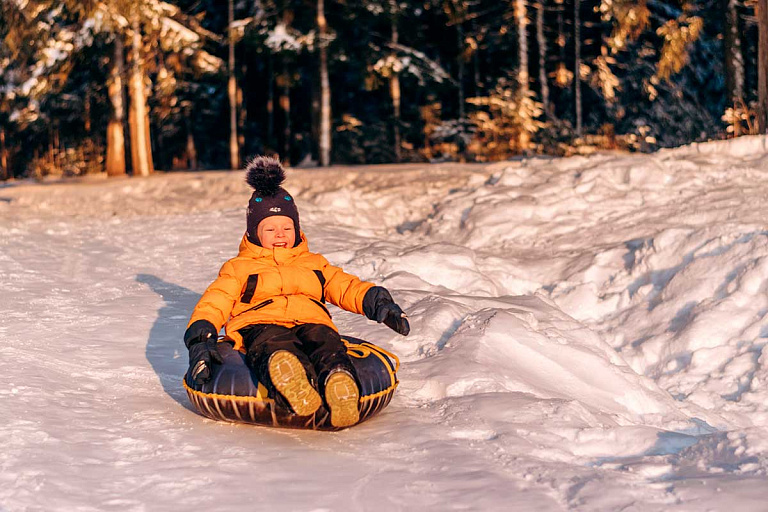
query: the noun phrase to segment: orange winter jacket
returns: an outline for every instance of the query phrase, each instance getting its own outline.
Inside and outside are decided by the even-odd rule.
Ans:
[[[212,323],[217,330],[226,325],[225,334],[235,342],[235,349],[242,348],[242,337],[238,330],[252,324],[267,323],[290,327],[306,323],[324,324],[338,331],[324,303],[326,299],[340,308],[363,315],[363,299],[366,293],[374,284],[344,272],[338,267],[331,265],[322,255],[309,252],[306,237],[301,232],[301,242],[297,247],[266,249],[251,243],[244,236],[241,242],[238,256],[224,263],[216,280],[208,287],[195,307],[188,326],[198,320],[206,320]]]

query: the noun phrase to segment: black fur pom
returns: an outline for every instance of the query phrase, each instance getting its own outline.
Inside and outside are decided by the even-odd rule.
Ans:
[[[246,182],[259,194],[264,197],[271,197],[278,193],[279,188],[285,179],[285,172],[279,160],[273,157],[257,156],[250,160],[246,166]]]

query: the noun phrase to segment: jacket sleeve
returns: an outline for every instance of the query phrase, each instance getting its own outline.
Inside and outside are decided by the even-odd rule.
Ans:
[[[369,282],[363,281],[359,278],[353,275],[346,273],[340,268],[336,267],[326,261],[322,271],[326,281],[324,290],[326,298],[333,304],[348,311],[359,314],[363,314],[363,300],[366,292],[375,285]]]
[[[198,320],[206,320],[212,323],[218,331],[228,321],[234,305],[239,298],[242,288],[240,281],[236,275],[234,267],[231,262],[227,261],[220,270],[217,278],[205,291],[195,307],[188,325]]]

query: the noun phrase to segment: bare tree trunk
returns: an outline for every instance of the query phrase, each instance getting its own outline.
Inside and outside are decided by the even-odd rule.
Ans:
[[[544,4],[545,0],[539,0],[537,4],[537,10],[536,31],[539,54],[538,65],[539,63],[539,78],[542,104],[544,112],[547,117],[552,117],[551,107],[549,100],[549,89],[546,68],[546,52],[547,54],[546,40],[544,32]]]
[[[457,24],[457,43],[459,52],[458,65],[458,99],[459,103],[458,107],[459,117],[462,120],[465,116],[465,99],[464,78],[465,72],[464,49],[464,29],[460,20]]]
[[[248,115],[247,106],[245,103],[245,99],[242,84],[238,84],[237,91],[238,127],[238,148],[242,151],[245,146],[245,128]],[[241,69],[241,76],[246,77],[247,75],[247,66],[243,65]]]
[[[473,70],[473,78],[474,84],[473,93],[476,97],[480,95],[480,90],[482,86],[480,72],[480,61],[479,57],[480,51],[480,46],[475,36],[475,48],[473,48],[472,56]],[[476,20],[472,19],[471,22],[471,30],[473,34],[478,34]]]
[[[267,134],[266,138],[268,148],[275,148],[274,138],[275,134],[274,103],[274,86],[275,80],[273,75],[274,59],[273,54],[267,50],[267,74],[266,78],[268,82],[267,99],[266,109],[267,113]]]
[[[759,33],[758,44],[758,133],[768,134],[768,0],[758,0],[756,10],[758,21],[758,29]]]
[[[581,85],[580,71],[581,65],[581,48],[580,27],[581,29],[580,12],[581,4],[580,0],[574,0],[574,55],[575,59],[574,66],[574,91],[576,131],[577,136],[582,136],[582,114]]]
[[[140,55],[142,42],[138,18],[134,15],[132,26],[133,33],[132,40],[132,71],[130,84],[131,94],[131,106],[129,119],[131,142],[133,176],[148,176],[151,172],[152,164],[151,145],[150,147],[148,119],[144,86],[144,78]]]
[[[56,134],[54,124],[49,125],[48,149],[47,154],[47,160],[50,166],[57,167],[56,157]]]
[[[392,99],[394,120],[394,145],[395,161],[400,162],[402,158],[401,151],[401,136],[400,132],[401,112],[401,93],[399,75],[394,69],[389,80],[391,99]],[[391,20],[391,28],[392,32],[391,39],[394,48],[399,42],[399,34],[397,24],[397,15],[393,14]]]
[[[317,66],[317,73],[313,73],[311,81],[312,82],[311,93],[311,129],[309,149],[310,155],[314,161],[319,162],[319,152],[321,124],[321,89],[319,77],[320,70],[320,66]],[[305,159],[307,143],[302,149],[302,154],[300,158]]]
[[[284,114],[283,141],[282,159],[289,166],[291,158],[291,114],[290,89],[291,78],[290,78],[287,64],[284,56],[282,60],[283,71],[280,77],[280,84],[281,89],[279,101],[279,105]]]
[[[230,134],[229,141],[230,163],[230,168],[235,169],[239,168],[239,151],[237,133],[237,86],[235,76],[234,33],[232,26],[234,22],[234,0],[228,0],[228,96],[230,108]]]
[[[90,135],[92,126],[91,111],[91,94],[90,87],[86,86],[86,89],[84,103],[84,129],[86,134]]]
[[[744,92],[745,73],[740,34],[739,21],[736,0],[724,0],[725,28],[724,39],[726,78],[726,87],[729,103],[731,107],[744,98]]]
[[[528,53],[527,30],[527,17],[525,0],[515,0],[515,16],[517,25],[519,58],[518,67],[518,96],[521,100],[529,96],[529,76]],[[526,150],[530,143],[530,134],[524,127],[520,131],[518,145],[521,150]]]
[[[317,5],[318,12],[317,17],[317,21],[320,38],[320,75],[321,97],[320,122],[319,160],[321,168],[330,165],[331,143],[331,96],[328,72],[327,41],[326,42],[327,25],[324,13],[324,0],[318,0]]]
[[[107,144],[106,171],[108,176],[122,176],[126,175],[124,120],[125,116],[123,98],[123,84],[122,79],[124,67],[124,48],[121,34],[115,34],[114,53],[110,80],[108,86],[108,94],[112,107],[112,115],[107,128]]]
[[[185,117],[185,122],[187,134],[186,150],[186,154],[188,162],[189,169],[194,171],[198,169],[196,148],[194,140],[193,132],[191,127],[192,125],[189,115],[188,111]]]
[[[566,59],[565,44],[566,40],[565,33],[564,11],[565,7],[564,4],[559,4],[557,8],[558,26],[558,33],[557,44],[559,52],[559,59],[561,63],[564,63]]]
[[[186,146],[188,158],[189,165],[189,169],[193,171],[198,170],[197,155],[193,135],[190,131],[187,135],[187,142]]]
[[[150,126],[150,121],[149,110],[148,107],[145,111],[145,135],[146,133],[145,142],[147,155],[149,156],[148,161],[148,170],[151,175],[155,170],[154,163],[152,147],[152,139],[149,134],[151,133]]]
[[[0,180],[5,180],[9,179],[10,175],[8,164],[8,157],[6,145],[6,141],[5,128],[0,127]]]
[[[393,103],[394,123],[394,145],[395,161],[400,162],[402,158],[401,149],[402,146],[400,128],[401,116],[401,93],[399,75],[394,72],[390,78],[390,91]]]
[[[482,88],[480,72],[479,52],[479,48],[473,52],[474,81],[474,94],[477,96],[481,95],[481,88]]]

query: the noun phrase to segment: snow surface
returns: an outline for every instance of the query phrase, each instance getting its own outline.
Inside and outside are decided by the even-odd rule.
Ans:
[[[170,173],[143,179],[84,179],[77,182],[13,183],[0,187],[0,375],[0,510],[462,510],[546,511],[553,510],[766,510],[768,454],[768,292],[768,139],[748,137],[638,155],[611,153],[565,159],[530,159],[486,165],[409,165],[289,171],[288,189],[296,196],[311,247],[348,271],[388,287],[411,317],[412,335],[404,338],[362,317],[333,310],[340,331],[378,343],[401,356],[401,384],[390,407],[369,422],[338,433],[286,430],[213,422],[193,412],[180,382],[188,361],[181,337],[193,306],[222,263],[237,252],[249,192],[240,172]]]

